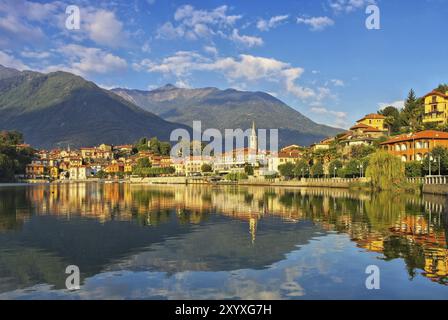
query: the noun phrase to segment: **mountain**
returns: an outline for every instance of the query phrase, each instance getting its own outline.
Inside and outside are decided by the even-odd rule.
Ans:
[[[221,90],[214,88],[191,89],[179,88],[169,84],[163,87],[150,91],[133,90],[118,88],[111,90],[125,99],[141,107],[146,110],[154,113],[166,120],[192,126],[193,120],[201,120],[203,130],[207,128],[227,129],[246,129],[251,127],[252,121],[255,121],[258,128],[269,129],[279,128],[279,145],[297,144],[308,145],[321,140],[326,137],[339,133],[343,130],[319,124],[314,122],[278,99],[264,92],[252,92],[238,91],[233,89]]]
[[[174,128],[190,128],[186,126],[166,121],[157,116],[138,107],[117,95],[77,76],[66,72],[55,72],[46,74],[28,71],[20,71],[0,66],[0,130],[20,130],[24,135],[27,143],[39,148],[62,147],[69,145],[76,147],[97,145],[101,143],[116,144],[131,143],[143,136],[152,137],[156,136],[165,140],[169,140],[169,135]]]

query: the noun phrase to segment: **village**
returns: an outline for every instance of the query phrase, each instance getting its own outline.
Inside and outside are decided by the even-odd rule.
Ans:
[[[336,136],[327,138],[308,147],[296,145],[283,146],[277,153],[259,149],[256,126],[253,122],[247,148],[237,149],[214,156],[185,156],[178,160],[170,156],[171,145],[167,142],[162,142],[155,138],[149,139],[143,138],[134,144],[113,146],[105,144],[92,147],[82,147],[75,150],[70,148],[49,150],[38,150],[31,163],[27,165],[25,175],[19,177],[27,181],[79,181],[93,179],[124,179],[134,176],[144,177],[169,176],[219,176],[231,180],[245,179],[249,176],[271,178],[277,177],[294,178],[337,178],[349,178],[364,177],[368,164],[368,156],[378,150],[385,150],[405,163],[407,176],[412,177],[431,175],[440,175],[448,169],[440,154],[448,145],[448,133],[441,130],[448,122],[448,92],[432,91],[421,99],[424,109],[422,124],[428,129],[396,134],[392,134],[392,126],[395,120],[389,115],[380,112],[369,114],[360,119],[348,130]]]

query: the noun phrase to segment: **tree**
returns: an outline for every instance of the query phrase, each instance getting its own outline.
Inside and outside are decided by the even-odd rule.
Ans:
[[[436,146],[431,152],[430,157],[426,157],[423,161],[423,171],[424,175],[429,174],[429,161],[431,161],[431,175],[439,174],[439,161],[440,163],[440,175],[444,175],[448,174],[448,149],[440,146]]]
[[[171,148],[171,144],[168,142],[160,142],[159,147],[161,156],[169,156],[170,154]]]
[[[352,146],[350,153],[351,154],[351,158],[359,160],[368,156],[376,151],[376,148],[373,146],[362,145]]]
[[[24,142],[23,134],[17,131],[1,131],[0,134],[0,144],[8,145],[12,145],[12,146],[20,144],[23,144]]]
[[[33,157],[36,151],[28,147],[17,147],[18,144],[23,144],[23,136],[20,132],[14,131],[2,131],[0,134],[0,181],[11,182],[9,181],[14,181],[15,174],[25,174],[25,169],[27,164],[31,163]]]
[[[389,132],[389,135],[394,134],[399,132],[401,126],[400,117],[400,112],[396,107],[392,106],[389,106],[380,111],[380,114],[386,117],[385,123],[388,128]]]
[[[308,175],[309,167],[309,166],[308,162],[302,159],[297,162],[296,163],[293,170],[293,175],[298,178],[305,177]]]
[[[404,182],[405,174],[405,168],[403,163],[400,159],[395,156],[390,154],[386,151],[380,150],[371,156],[368,167],[366,172],[367,176],[371,179],[372,187],[376,190],[391,190],[398,187],[401,187]]]
[[[201,171],[204,173],[209,173],[213,171],[212,166],[209,164],[203,164],[201,167]]]
[[[322,162],[318,161],[311,167],[311,173],[313,177],[317,177],[318,178],[323,176],[324,175],[324,171]]]
[[[350,160],[345,167],[343,172],[344,172],[346,178],[352,178],[359,177],[361,173],[361,169],[359,168],[360,162],[356,160],[352,159],[354,160]]]
[[[149,150],[155,154],[158,155],[160,155],[160,142],[157,137],[154,137],[150,139],[149,144]]]
[[[138,141],[134,143],[134,148],[132,149],[136,149],[136,150],[141,152],[142,151],[148,151],[149,149],[148,145],[148,141],[146,137],[143,137],[138,140]],[[135,153],[135,150],[132,151]]]
[[[413,161],[409,162],[406,162],[405,165],[405,173],[406,177],[422,177],[423,171],[423,166],[421,162],[419,161]]]
[[[401,119],[402,123],[406,126],[412,131],[418,131],[422,126],[422,120],[424,111],[424,107],[423,100],[417,98],[413,89],[411,89],[405,102],[403,110],[401,114]]]
[[[150,168],[152,165],[150,161],[147,157],[143,157],[145,158],[141,158],[137,160],[137,167],[140,168]]]
[[[333,160],[329,165],[329,172],[331,176],[333,176],[338,173],[338,172],[343,166],[342,162],[339,160]]]
[[[294,176],[294,164],[290,163],[286,163],[279,166],[278,169],[281,175],[286,178],[289,179],[293,178]]]
[[[248,178],[247,174],[238,172],[233,172],[226,175],[226,180],[233,181],[244,180]]]
[[[448,93],[448,84],[439,84],[439,85],[434,91],[440,92],[441,93],[446,94],[447,91]]]
[[[244,167],[244,169],[245,173],[249,176],[253,176],[254,174],[254,169],[252,165],[248,163],[246,163]]]

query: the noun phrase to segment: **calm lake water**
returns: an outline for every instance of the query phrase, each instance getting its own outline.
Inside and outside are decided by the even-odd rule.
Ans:
[[[308,189],[287,189],[263,187],[147,186],[121,184],[93,184],[76,184],[23,186],[0,186],[0,299],[416,299],[448,299],[448,257],[447,240],[448,218],[443,197],[353,193],[346,190]],[[81,290],[70,292],[65,287],[67,265],[77,265],[81,272]],[[366,267],[376,264],[380,271],[380,290],[366,290]]]

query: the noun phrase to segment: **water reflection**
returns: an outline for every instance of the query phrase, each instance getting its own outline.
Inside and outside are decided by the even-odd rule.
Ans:
[[[393,294],[394,290],[417,286],[425,297],[446,298],[448,278],[447,222],[444,197],[353,193],[346,190],[184,186],[142,186],[123,184],[64,184],[0,188],[0,298],[22,297],[71,297],[64,289],[65,275],[62,271],[71,263],[80,267],[84,281],[84,291],[77,297],[140,298],[300,298],[341,298],[341,290],[346,292],[347,298],[370,297],[363,287],[363,266],[370,264],[379,264],[394,284],[373,298],[401,297],[411,293]],[[117,281],[122,284],[111,293],[111,286]]]

